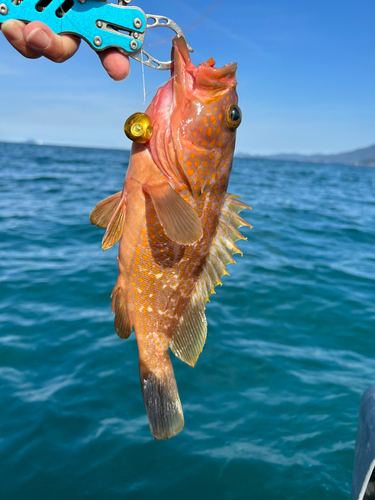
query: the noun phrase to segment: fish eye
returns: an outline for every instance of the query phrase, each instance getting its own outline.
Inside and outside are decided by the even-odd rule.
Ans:
[[[242,114],[240,109],[237,105],[233,104],[227,109],[226,117],[226,121],[228,126],[231,130],[235,130],[240,124],[242,120]]]
[[[124,127],[124,131],[127,137],[132,141],[144,144],[149,141],[151,137],[153,132],[153,128],[151,118],[145,113],[138,112],[131,115],[126,121]]]

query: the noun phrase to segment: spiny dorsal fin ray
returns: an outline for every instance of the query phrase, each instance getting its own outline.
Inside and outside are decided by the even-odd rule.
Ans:
[[[207,323],[204,311],[206,303],[217,285],[221,284],[220,277],[227,273],[225,266],[230,263],[235,263],[231,256],[235,253],[243,254],[234,243],[239,239],[246,239],[237,229],[242,226],[252,227],[245,220],[238,216],[239,211],[249,207],[232,195],[227,194],[223,205],[219,223],[216,234],[213,240],[211,249],[203,268],[190,301],[174,333],[170,346],[173,353],[180,359],[191,366],[194,366],[203,348],[207,334]]]
[[[216,234],[217,238],[226,249],[230,255],[231,256],[237,253],[241,254],[241,256],[243,256],[243,252],[239,249],[235,243],[227,238],[226,235],[222,229],[219,224]]]
[[[222,214],[226,221],[227,222],[229,223],[237,229],[245,226],[250,228],[251,230],[252,226],[250,224],[237,214],[223,209]]]
[[[252,208],[248,205],[239,200],[242,198],[236,195],[228,194],[227,195],[225,203],[228,208],[233,212],[237,213],[237,214],[246,209],[248,209],[252,210]]]
[[[121,198],[122,192],[120,191],[98,202],[90,214],[90,220],[91,224],[96,225],[102,228],[107,228],[109,222],[113,214],[119,203]]]
[[[238,240],[246,240],[247,238],[242,235],[229,221],[225,220],[222,218],[219,223],[220,229],[223,233],[225,238],[232,242],[234,242]]]
[[[115,312],[115,317],[114,326],[115,330],[119,337],[123,339],[127,339],[130,335],[132,330],[132,327],[128,313],[127,306],[127,302],[125,293],[122,288],[116,285],[111,295],[112,299],[112,313]]]
[[[225,245],[224,246],[218,237],[216,240],[216,245],[213,246],[212,249],[213,254],[219,261],[221,263],[225,266],[235,263]]]

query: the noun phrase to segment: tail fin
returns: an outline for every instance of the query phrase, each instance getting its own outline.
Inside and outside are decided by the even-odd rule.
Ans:
[[[149,421],[151,431],[154,437],[159,440],[164,439],[168,439],[181,431],[184,425],[184,419],[176,382],[172,365],[168,351],[163,356],[163,364],[162,368],[159,363],[156,369],[152,369],[149,362],[147,363],[140,358],[140,378],[143,397]]]

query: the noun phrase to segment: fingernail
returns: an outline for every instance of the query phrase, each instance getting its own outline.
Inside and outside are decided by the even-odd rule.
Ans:
[[[47,49],[50,45],[51,41],[50,38],[45,31],[41,28],[35,28],[26,38],[26,43],[33,49],[37,51],[43,51]]]
[[[18,42],[23,38],[23,34],[22,30],[19,25],[14,21],[10,20],[5,22],[2,26],[2,30],[4,35],[5,35],[9,42],[14,43]]]

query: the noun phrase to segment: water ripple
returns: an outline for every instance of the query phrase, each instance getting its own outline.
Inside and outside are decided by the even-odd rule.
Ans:
[[[354,445],[360,396],[375,379],[374,342],[375,318],[375,227],[375,169],[257,160],[235,160],[229,191],[243,197],[254,209],[244,215],[255,228],[243,230],[249,241],[238,243],[245,256],[239,258],[206,309],[209,326],[206,346],[194,370],[174,359],[174,367],[185,415],[185,431],[168,442],[157,442],[150,436],[139,384],[137,347],[134,336],[125,342],[114,334],[109,297],[117,276],[116,249],[103,253],[99,244],[104,231],[89,225],[89,211],[100,200],[121,189],[129,158],[128,152],[0,144],[0,394],[2,405],[0,416],[0,458],[2,465],[2,499],[62,499],[179,498],[236,498],[341,500],[348,497],[354,456]]]

